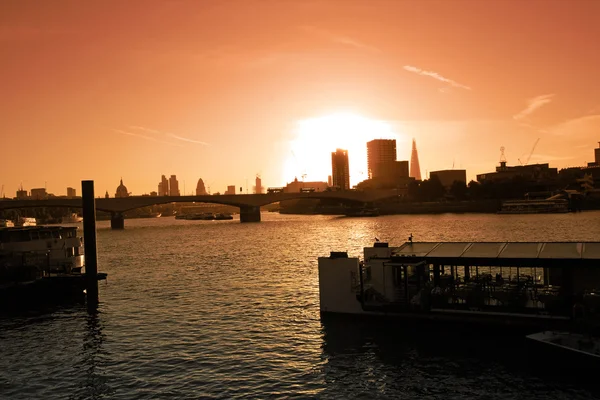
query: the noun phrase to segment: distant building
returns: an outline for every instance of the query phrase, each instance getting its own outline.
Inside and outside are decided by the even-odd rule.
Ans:
[[[105,196],[105,198],[109,198],[109,195],[108,191],[106,191]]]
[[[455,181],[462,182],[466,184],[466,170],[462,169],[455,169],[451,170],[430,171],[430,178],[432,178],[436,175],[442,184],[446,189],[450,188]]]
[[[328,175],[328,180],[327,182],[329,187],[333,186],[332,179],[332,175]]]
[[[321,182],[317,181],[309,182],[300,181],[296,178],[295,180],[287,184],[282,190],[286,193],[297,193],[302,191],[302,189],[308,190],[312,188],[315,192],[326,191],[329,185],[325,182]]]
[[[258,176],[256,176],[255,182],[255,186],[254,193],[257,194],[262,194],[263,192],[262,181],[260,177]]]
[[[496,167],[496,171],[477,175],[477,181],[481,183],[487,181],[497,182],[495,181],[509,180],[517,176],[521,177],[527,180],[539,182],[551,180],[558,176],[558,172],[557,168],[550,168],[548,163],[542,164],[536,164],[517,166],[507,166],[505,161],[501,161],[500,166]]]
[[[157,195],[159,194],[155,191],[151,191],[149,195],[153,197],[159,196]]]
[[[413,139],[412,144],[412,149],[410,165],[410,177],[415,178],[415,180],[421,180],[421,174],[419,160],[418,153],[416,145],[416,141],[417,140]]]
[[[28,198],[28,194],[27,190],[23,190],[22,188],[18,190],[17,189],[16,195],[16,199],[26,199]]]
[[[205,187],[203,180],[200,178],[198,181],[196,189],[196,195],[199,196],[206,195],[208,194]]]
[[[72,198],[76,197],[76,189],[69,187],[67,187],[67,197]]]
[[[121,184],[117,187],[115,195],[115,198],[120,198],[129,197],[129,193],[126,187],[124,186],[122,178],[121,177],[120,183]]]
[[[31,191],[31,199],[39,200],[44,199],[45,199],[48,197],[48,193],[47,193],[45,188],[32,188]]]
[[[594,164],[596,164],[593,166],[600,166],[600,142],[598,142],[599,146],[598,148],[594,149],[595,160]]]
[[[180,196],[179,186],[178,185],[178,181],[176,177],[176,175],[172,175],[169,179],[169,196]]]
[[[166,175],[162,175],[161,180],[158,185],[158,196],[168,196],[169,194],[169,182],[165,176]]]
[[[236,186],[234,185],[229,185],[228,184],[227,189],[224,193],[226,195],[235,195],[236,193]]]
[[[392,163],[396,161],[396,139],[375,139],[367,143],[367,152],[368,174],[368,179],[381,178],[389,178],[387,176],[390,172],[388,168]]]
[[[336,152],[332,152],[332,174],[333,186],[338,188],[341,190],[350,190],[349,162],[347,150],[337,149]]]

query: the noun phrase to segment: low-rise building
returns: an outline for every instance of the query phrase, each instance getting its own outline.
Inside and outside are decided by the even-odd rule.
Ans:
[[[322,191],[326,191],[328,187],[328,182],[322,182],[316,181],[310,182],[300,181],[296,178],[295,180],[287,184],[283,191],[286,193],[297,193],[302,191],[302,189],[307,190],[313,190],[316,192]]]
[[[507,166],[505,161],[501,161],[500,166],[496,167],[496,171],[477,175],[477,181],[481,183],[485,181],[498,182],[496,181],[509,180],[517,176],[518,176],[530,181],[535,181],[539,182],[551,180],[556,178],[558,174],[557,168],[550,168],[548,163],[542,164],[536,164],[517,166]]]
[[[437,177],[442,184],[446,189],[450,188],[455,181],[462,182],[466,184],[466,170],[462,169],[451,169],[453,170],[448,170],[430,171],[430,178]]]
[[[37,200],[41,200],[46,199],[49,197],[45,188],[32,188],[31,191],[31,199]]]

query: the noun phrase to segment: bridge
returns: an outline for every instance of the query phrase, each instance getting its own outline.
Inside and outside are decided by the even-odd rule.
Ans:
[[[369,203],[384,200],[397,196],[397,191],[391,190],[351,191],[331,191],[300,193],[241,194],[231,195],[176,196],[132,196],[121,198],[95,198],[96,210],[103,211],[111,214],[111,229],[124,229],[124,212],[138,208],[161,204],[178,202],[193,203],[211,203],[232,206],[240,208],[240,222],[260,222],[260,207],[273,203],[287,200],[302,199],[317,199],[322,200],[327,199],[350,203]],[[42,200],[24,199],[17,199],[13,200],[5,199],[0,199],[0,210],[45,207],[83,208],[82,198],[51,198]]]

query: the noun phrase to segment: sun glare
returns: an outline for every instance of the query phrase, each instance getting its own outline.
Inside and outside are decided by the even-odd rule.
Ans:
[[[325,116],[298,121],[295,131],[295,137],[290,143],[290,153],[285,166],[285,178],[288,183],[294,179],[309,181],[327,181],[327,177],[331,174],[331,153],[338,148],[348,150],[349,159],[350,179],[352,186],[367,178],[367,158],[366,143],[375,138],[396,139],[398,146],[399,137],[393,130],[391,125],[385,121],[369,119],[352,113],[337,113]]]

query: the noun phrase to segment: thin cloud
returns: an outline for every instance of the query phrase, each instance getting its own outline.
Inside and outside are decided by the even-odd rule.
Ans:
[[[140,126],[129,126],[130,129],[143,131],[146,132],[158,134],[161,133],[160,131],[144,127]]]
[[[164,136],[170,138],[190,143],[192,143],[209,146],[209,143],[177,135],[170,133],[162,132],[158,130],[145,127],[141,126],[129,126],[130,129],[141,131]]]
[[[153,137],[141,134],[123,130],[117,129],[112,129],[113,132],[125,135],[137,137],[150,141],[156,142],[158,143],[165,144],[178,147],[184,147],[180,144],[160,140]]]
[[[173,134],[169,133],[168,136],[182,141],[199,144],[204,145],[209,145],[209,143],[201,141],[198,141],[196,140],[183,137]]]
[[[427,76],[448,84],[452,87],[459,88],[467,90],[472,90],[472,88],[445,77],[436,72],[432,71],[428,71],[409,65],[405,65],[403,68],[407,71],[418,74],[418,75]],[[443,92],[447,92],[447,89],[442,88],[441,91]]]
[[[351,37],[334,33],[330,31],[313,26],[309,25],[304,26],[300,26],[300,30],[301,29],[308,33],[323,37],[333,42],[341,44],[359,49],[368,51],[373,52],[380,52],[382,51],[378,48],[364,43]]]
[[[516,120],[521,120],[527,117],[535,111],[546,104],[550,103],[555,95],[556,94],[547,94],[545,95],[541,95],[528,100],[528,106],[523,110],[517,114],[512,117]]]
[[[582,131],[593,132],[597,132],[597,124],[593,124],[596,122],[600,122],[600,114],[593,114],[571,119],[557,125],[550,130],[550,132],[556,135],[572,135],[576,131],[579,135]]]

